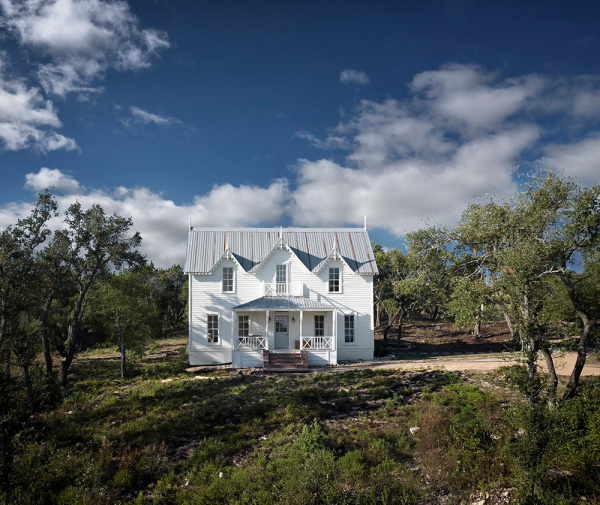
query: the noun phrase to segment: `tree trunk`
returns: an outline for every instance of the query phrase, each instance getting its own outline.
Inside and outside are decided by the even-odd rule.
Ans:
[[[398,328],[397,341],[400,341],[402,333],[402,326],[405,312],[403,310],[399,318]]]
[[[582,304],[570,278],[566,274],[561,274],[560,277],[567,291],[569,297],[575,310],[582,322],[583,328],[582,334],[578,346],[577,354],[577,359],[572,372],[564,395],[563,400],[573,397],[578,387],[581,373],[586,361],[586,347],[588,338],[600,318],[600,303],[594,309],[595,315],[587,312]]]
[[[508,328],[510,332],[512,340],[513,339],[515,339],[515,330],[509,315],[508,315],[507,311],[503,308],[501,308],[501,311]]]
[[[5,314],[6,307],[6,303],[10,290],[7,286],[2,294],[2,305],[0,305],[0,313],[3,315],[0,319],[0,343],[1,343],[6,334],[7,326],[7,318]]]
[[[389,331],[397,318],[403,311],[403,309],[399,308],[395,314],[391,317],[388,316],[388,320],[386,325],[384,329],[384,345],[387,345],[388,341],[388,335]]]
[[[68,371],[74,356],[79,337],[79,320],[81,313],[84,298],[93,281],[94,277],[92,277],[83,288],[81,288],[76,306],[73,313],[72,323],[69,327],[68,339],[69,343],[67,355],[61,365],[60,383],[64,388],[67,384]]]
[[[548,399],[548,403],[551,408],[556,406],[557,389],[558,383],[558,379],[552,356],[550,350],[547,345],[541,345],[541,351],[544,356],[550,377],[549,379],[548,392],[549,396]]]
[[[583,331],[578,345],[577,354],[577,358],[563,397],[563,400],[573,397],[578,387],[580,376],[586,361],[586,350],[587,340],[592,329],[592,325],[588,319],[588,323],[584,325]]]
[[[41,323],[41,332],[46,370],[47,375],[50,376],[53,370],[53,366],[51,354],[50,345],[47,333],[47,327],[49,315],[51,304],[55,295],[54,290],[49,296],[45,304],[42,316]]]
[[[37,410],[34,398],[33,391],[29,369],[28,365],[22,365],[27,392],[28,398],[29,403],[32,414],[36,414]]]
[[[523,340],[523,350],[528,373],[528,380],[530,384],[533,384],[534,378],[535,380],[536,366],[537,350],[535,342],[528,340]]]
[[[69,344],[65,359],[61,363],[60,378],[60,382],[63,387],[66,387],[67,384],[68,372],[74,356],[77,342],[77,329],[75,329],[73,325],[70,325],[68,329],[68,340]]]
[[[381,324],[381,311],[380,304],[378,301],[376,304],[376,327],[379,328]]]
[[[126,378],[126,360],[125,343],[124,332],[120,330],[120,338],[121,360],[121,376],[123,379]]]

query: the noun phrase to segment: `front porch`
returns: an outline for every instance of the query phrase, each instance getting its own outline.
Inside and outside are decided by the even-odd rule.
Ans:
[[[299,353],[306,354],[309,366],[321,366],[329,364],[337,364],[337,312],[333,306],[301,297],[277,296],[266,296],[233,308],[232,365],[237,368],[261,367],[265,361],[264,356],[270,353]]]

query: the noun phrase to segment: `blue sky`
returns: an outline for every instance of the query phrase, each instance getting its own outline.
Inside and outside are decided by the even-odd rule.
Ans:
[[[540,165],[563,169],[586,184],[598,183],[600,151],[600,4],[596,2],[486,2],[464,1],[412,2],[229,2],[69,0],[0,0],[2,49],[0,53],[0,226],[6,226],[28,211],[38,190],[52,184],[62,208],[77,199],[85,205],[100,203],[110,211],[132,216],[144,239],[143,251],[160,266],[183,261],[188,214],[196,226],[360,226],[366,213],[372,238],[390,247],[402,242],[398,238],[427,220],[452,224],[474,195],[508,197],[517,187],[515,173]]]

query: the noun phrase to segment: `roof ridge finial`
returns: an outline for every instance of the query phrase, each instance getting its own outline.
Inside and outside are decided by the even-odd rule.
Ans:
[[[189,214],[189,230],[190,232],[193,228],[192,225],[191,214]]]
[[[364,215],[364,231],[367,231],[367,215]]]

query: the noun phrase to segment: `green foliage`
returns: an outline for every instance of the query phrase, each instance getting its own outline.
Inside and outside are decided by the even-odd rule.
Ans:
[[[311,453],[327,447],[327,437],[318,423],[319,422],[315,419],[312,426],[305,424],[299,437],[299,443],[305,453]]]
[[[410,298],[410,305],[413,310],[426,312],[434,319],[440,316],[444,311],[451,292],[453,253],[448,247],[449,241],[447,229],[431,227],[406,234],[407,244],[406,267],[408,275],[397,284],[395,288],[397,294]]]

